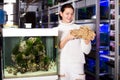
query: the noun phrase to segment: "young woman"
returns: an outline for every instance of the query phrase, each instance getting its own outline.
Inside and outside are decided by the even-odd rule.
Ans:
[[[62,80],[85,80],[84,66],[85,62],[85,54],[88,54],[90,52],[91,48],[91,41],[89,40],[80,39],[76,39],[75,37],[70,34],[70,30],[75,29],[79,29],[80,27],[80,25],[77,25],[73,23],[74,11],[74,9],[72,5],[70,4],[66,4],[61,7],[60,15],[61,21],[60,19],[59,24],[57,28],[58,28],[59,43],[60,57],[59,75],[59,79]]]

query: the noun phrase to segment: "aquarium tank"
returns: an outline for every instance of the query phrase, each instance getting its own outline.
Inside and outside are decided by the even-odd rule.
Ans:
[[[3,61],[3,67],[2,65],[3,73],[3,77],[6,78],[10,78],[27,77],[44,76],[48,75],[52,75],[57,74],[57,42],[57,37],[55,36],[38,36],[32,37],[34,36],[31,36],[27,37],[3,37],[3,55],[2,53]]]

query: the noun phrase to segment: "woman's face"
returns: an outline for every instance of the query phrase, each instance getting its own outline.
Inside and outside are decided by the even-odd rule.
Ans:
[[[62,18],[62,22],[67,23],[69,23],[73,20],[74,12],[72,8],[64,8],[66,9],[62,12],[60,12],[60,14]]]

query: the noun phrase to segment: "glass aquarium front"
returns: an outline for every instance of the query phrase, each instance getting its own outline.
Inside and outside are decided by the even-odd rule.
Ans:
[[[47,76],[52,75],[56,75],[58,71],[57,68],[58,68],[57,59],[57,36],[15,36],[11,37],[10,36],[6,37],[3,37],[3,52],[2,57],[3,65],[2,70],[3,68],[3,78],[11,78],[28,77]]]

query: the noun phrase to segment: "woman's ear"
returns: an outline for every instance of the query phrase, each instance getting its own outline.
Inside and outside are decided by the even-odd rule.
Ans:
[[[62,18],[62,12],[60,10],[59,14]]]
[[[62,19],[62,12],[60,10],[59,15],[60,19]]]

